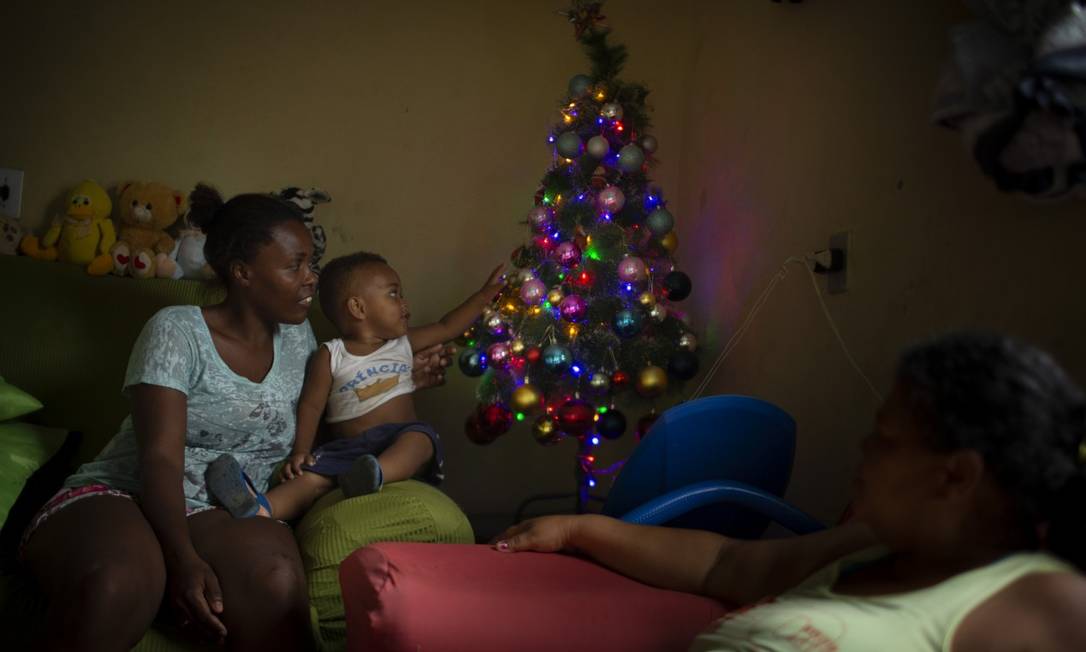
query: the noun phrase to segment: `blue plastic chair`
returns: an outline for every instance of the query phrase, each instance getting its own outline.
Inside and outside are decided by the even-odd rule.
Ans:
[[[661,415],[626,462],[604,504],[602,512],[628,522],[707,530],[739,538],[759,538],[773,520],[799,535],[825,529],[822,523],[782,500],[793,467],[796,423],[785,411],[765,401],[745,396],[722,395],[703,398],[676,406]]]

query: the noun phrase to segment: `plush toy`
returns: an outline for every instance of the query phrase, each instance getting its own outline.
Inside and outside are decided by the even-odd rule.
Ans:
[[[332,198],[328,192],[318,188],[303,189],[296,187],[286,187],[273,194],[276,196],[293,203],[301,209],[305,223],[312,236],[314,248],[311,260],[311,266],[315,271],[319,271],[319,262],[325,250],[326,244],[325,232],[321,226],[315,223],[313,215],[316,204],[331,202]]]
[[[0,254],[7,255],[16,255],[22,236],[22,229],[18,220],[2,216],[0,216]]]
[[[113,225],[109,218],[112,206],[109,196],[103,188],[93,181],[87,180],[77,185],[68,196],[65,218],[56,218],[40,242],[34,235],[27,236],[20,244],[20,251],[29,256],[43,260],[59,260],[87,266],[87,273],[94,275],[103,275],[109,272],[111,265],[109,251],[116,239]]]
[[[170,257],[175,245],[174,239],[165,231],[185,212],[186,200],[183,194],[163,184],[154,182],[132,182],[121,186],[118,191],[118,239],[110,250],[113,272],[118,275],[128,275],[142,279],[156,277],[171,278],[176,270],[176,264]]]
[[[204,252],[204,246],[206,242],[206,234],[200,229],[191,225],[187,212],[180,222],[182,226],[177,233],[177,243],[172,257],[176,263],[176,269],[172,278],[182,278],[204,280],[208,280],[214,277],[214,272],[206,260]]]

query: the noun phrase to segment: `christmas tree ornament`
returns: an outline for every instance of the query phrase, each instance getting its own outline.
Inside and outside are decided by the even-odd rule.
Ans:
[[[461,370],[466,376],[473,377],[481,376],[486,371],[487,367],[485,358],[479,350],[473,348],[463,349],[458,359],[458,365]]]
[[[692,333],[687,332],[680,336],[678,343],[678,347],[681,349],[692,352],[696,351],[698,342],[696,336]]]
[[[595,284],[595,275],[590,271],[581,269],[583,270],[575,274],[572,277],[572,283],[578,287],[584,289],[589,289]]]
[[[651,319],[659,323],[664,321],[668,315],[668,311],[666,307],[660,304],[656,304],[649,309],[648,314]]]
[[[487,406],[483,409],[478,418],[479,428],[484,434],[496,437],[508,431],[512,424],[513,416],[511,412],[506,406],[495,403]]]
[[[589,76],[582,74],[576,74],[568,81],[568,90],[570,98],[578,98],[586,94],[592,89],[593,81]]]
[[[577,133],[570,131],[559,136],[556,142],[556,150],[560,156],[571,159],[579,157],[581,153],[582,146],[582,142]]]
[[[536,274],[530,269],[524,268],[516,271],[512,278],[513,283],[518,286],[523,286],[524,283],[534,279]]]
[[[488,331],[492,336],[499,337],[505,337],[508,333],[508,325],[504,319],[500,314],[495,314],[487,318],[485,322]]]
[[[618,311],[614,316],[612,325],[616,334],[623,338],[630,338],[640,333],[643,327],[644,323],[643,313],[638,309],[627,308]]]
[[[547,302],[556,307],[560,305],[561,302],[565,295],[561,288],[556,287],[550,290],[547,295]]]
[[[593,426],[596,413],[594,408],[586,401],[579,399],[569,399],[556,412],[556,419],[558,427],[564,434],[572,436],[581,436],[587,433]]]
[[[647,279],[647,269],[645,263],[639,257],[626,255],[618,264],[617,271],[619,278],[623,281],[629,283],[636,283]]]
[[[662,237],[660,239],[661,246],[670,254],[674,254],[678,246],[678,239],[674,230],[671,230]]]
[[[602,166],[597,166],[593,172],[589,184],[592,189],[598,192],[604,189],[608,184],[606,173],[606,169]]]
[[[612,440],[620,438],[625,432],[627,425],[626,419],[622,412],[612,409],[601,415],[596,427],[600,435],[607,439]]]
[[[639,372],[636,384],[637,392],[645,398],[654,398],[664,393],[667,389],[668,381],[666,372],[662,368],[652,365],[648,365]]]
[[[475,338],[475,328],[476,327],[472,326],[461,334],[461,335],[454,340],[455,343],[461,346],[468,346],[469,341]]]
[[[651,292],[647,291],[642,293],[638,297],[638,303],[644,308],[648,310],[655,306],[657,302],[655,295]]]
[[[497,439],[498,435],[484,432],[481,427],[478,411],[473,411],[466,419],[464,428],[465,434],[469,440],[478,445],[488,445]]]
[[[540,280],[534,278],[523,283],[520,290],[520,297],[523,302],[528,305],[535,305],[542,302],[547,292],[546,285]]]
[[[618,102],[608,102],[601,107],[600,114],[605,119],[613,121],[621,120],[623,116],[623,108]]]
[[[498,342],[491,345],[487,350],[487,364],[489,368],[502,369],[508,367],[511,357],[511,352],[508,345],[502,342]]]
[[[537,363],[541,358],[542,353],[540,348],[536,347],[531,347],[526,351],[525,355],[525,359],[528,363],[533,365]]]
[[[527,218],[528,223],[532,230],[538,233],[545,233],[551,228],[554,218],[554,211],[550,207],[544,206],[537,206],[529,211]]]
[[[601,395],[607,392],[611,386],[611,379],[609,375],[601,372],[595,372],[590,376],[589,385],[591,391],[598,395]]]
[[[625,206],[625,197],[622,191],[616,186],[608,186],[599,192],[597,199],[597,206],[599,210],[612,215],[617,213]]]
[[[685,273],[678,271],[671,271],[664,279],[662,284],[664,295],[671,301],[680,301],[686,298],[690,294],[692,287],[692,283],[689,277]]]
[[[555,249],[552,255],[554,260],[560,265],[567,268],[574,266],[580,263],[581,259],[581,251],[575,243],[567,241],[559,244]]]
[[[630,381],[629,376],[625,371],[617,370],[611,375],[612,385],[616,390],[624,388],[628,385]]]
[[[583,320],[587,311],[587,303],[584,298],[577,294],[570,294],[563,298],[559,305],[559,311],[563,318],[570,322],[579,322]]]
[[[542,409],[543,405],[543,396],[538,388],[530,384],[526,383],[517,387],[511,394],[510,401],[510,405],[514,410],[528,414],[532,414]]]
[[[567,370],[571,365],[573,360],[572,353],[569,348],[561,344],[554,343],[548,346],[543,350],[541,358],[544,365],[551,373],[561,373]]]
[[[518,338],[511,341],[509,345],[511,353],[518,356],[523,355],[527,348],[525,343],[522,339]]]
[[[663,208],[657,208],[648,215],[645,221],[646,225],[652,233],[658,236],[663,236],[672,231],[674,224],[674,219],[670,212]]]
[[[657,139],[653,136],[647,135],[641,138],[640,144],[643,150],[648,153],[651,154],[657,150],[658,144]]]
[[[638,421],[636,427],[636,437],[638,441],[642,440],[649,432],[656,421],[658,420],[659,416],[655,411],[653,411],[641,417]]]
[[[618,167],[626,172],[634,172],[641,169],[641,167],[644,162],[644,154],[640,147],[634,144],[628,144],[619,151],[618,162]]]
[[[533,436],[536,442],[545,446],[549,446],[558,443],[563,438],[562,434],[556,426],[552,418],[546,415],[537,418],[533,425]]]
[[[595,159],[602,159],[610,152],[610,145],[608,140],[604,137],[600,135],[596,135],[589,139],[586,144],[586,152]]]
[[[673,354],[668,363],[668,371],[671,375],[680,380],[688,380],[693,378],[697,374],[699,365],[697,356],[692,352],[680,349]]]

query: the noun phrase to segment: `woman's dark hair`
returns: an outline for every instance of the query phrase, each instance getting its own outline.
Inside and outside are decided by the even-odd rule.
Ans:
[[[204,251],[206,259],[222,283],[228,282],[230,262],[237,260],[249,262],[259,248],[271,242],[274,228],[283,223],[294,221],[304,224],[303,216],[299,208],[293,204],[270,195],[253,193],[237,195],[225,203],[217,190],[199,182],[189,196],[190,211],[188,218],[191,224],[200,228],[207,236]]]
[[[1047,353],[1009,337],[974,333],[963,333],[943,337],[910,349],[901,358],[897,379],[915,413],[929,429],[937,450],[973,449],[979,452],[999,485],[1014,499],[1025,533],[1035,533],[1039,524],[1047,524],[1047,549],[1086,569],[1086,520],[1083,513],[1086,497],[1086,397],[1077,385]]]

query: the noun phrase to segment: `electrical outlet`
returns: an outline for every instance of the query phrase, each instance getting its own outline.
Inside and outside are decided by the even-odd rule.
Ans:
[[[23,180],[23,171],[19,170],[0,168],[0,214],[16,219],[20,218]]]
[[[847,292],[849,283],[853,281],[853,270],[851,246],[852,235],[850,230],[831,234],[829,242],[829,248],[841,250],[843,265],[841,269],[827,274],[827,290],[829,294],[839,294]]]

